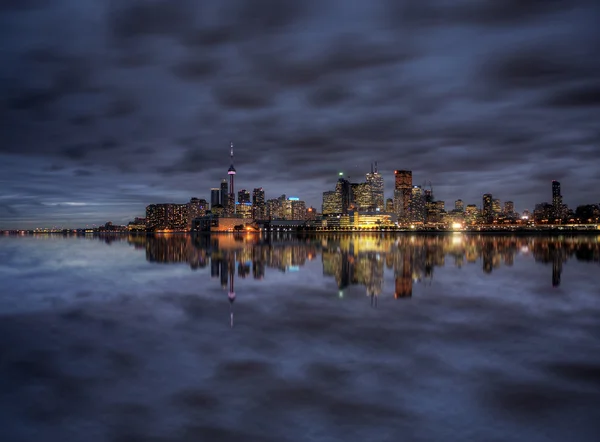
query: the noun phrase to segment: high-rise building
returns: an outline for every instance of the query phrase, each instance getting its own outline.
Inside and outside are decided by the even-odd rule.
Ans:
[[[394,209],[399,218],[399,221],[408,221],[410,210],[410,203],[412,196],[412,171],[404,170],[395,170],[394,205]]]
[[[146,210],[147,226],[150,231],[168,230],[187,230],[188,224],[188,204],[155,204],[147,206]]]
[[[267,219],[269,219],[276,220],[281,219],[281,214],[282,210],[281,203],[280,199],[276,198],[278,199],[271,199],[267,200],[266,205],[267,215]]]
[[[464,212],[464,202],[460,199],[459,199],[455,201],[455,210],[462,212]]]
[[[506,201],[504,204],[504,214],[510,216],[514,214],[514,203],[511,201]]]
[[[359,211],[370,211],[374,209],[372,197],[371,187],[369,183],[365,182],[365,183],[351,183],[352,193],[352,198],[351,203],[355,204]]]
[[[220,186],[220,193],[221,205],[225,208],[227,207],[229,190],[228,192],[228,184],[226,179],[223,179]]]
[[[476,205],[472,204],[471,205],[467,205],[465,211],[465,221],[469,223],[470,224],[474,224],[478,221],[479,215],[479,211]]]
[[[221,204],[220,195],[220,189],[218,188],[211,188],[211,208],[217,205]]]
[[[388,198],[386,201],[385,208],[385,212],[390,213],[394,213],[394,201],[392,198]]]
[[[192,198],[188,204],[188,227],[192,228],[191,227],[193,219],[200,217],[205,215],[208,208],[208,203],[205,199]]]
[[[562,218],[562,203],[561,186],[559,181],[553,180],[552,183],[552,196],[553,216],[557,219]]]
[[[422,190],[420,186],[413,186],[412,190],[410,208],[410,221],[414,223],[424,223],[425,219],[425,204],[423,195]]]
[[[299,198],[294,197],[290,197],[288,201],[291,203],[291,213],[289,219],[294,220],[305,220],[306,216],[306,205],[304,201],[300,201]]]
[[[229,182],[229,190],[227,206],[227,213],[230,215],[234,215],[236,207],[235,202],[234,180],[236,174],[236,170],[233,163],[233,142],[230,145],[230,154],[231,164],[228,170]]]
[[[236,215],[244,219],[251,219],[252,217],[252,204],[249,202],[237,202],[235,211]]]
[[[493,199],[492,203],[492,207],[493,213],[495,218],[502,213],[501,212],[501,203],[500,199]]]
[[[373,207],[376,211],[385,211],[384,200],[384,181],[382,175],[378,171],[377,166],[377,162],[375,162],[375,166],[372,165],[371,172],[366,174],[366,183],[370,186],[371,196],[371,203]]]
[[[252,201],[252,215],[253,219],[261,220],[266,218],[266,214],[265,193],[263,188],[256,188],[253,190]]]
[[[317,210],[311,206],[312,207],[307,208],[306,211],[306,220],[308,221],[312,221],[316,220]]]
[[[238,193],[238,203],[250,203],[250,192],[245,189],[241,189]]]
[[[352,190],[351,185],[349,181],[343,178],[339,178],[336,187],[336,192],[341,202],[341,212],[339,212],[344,214],[348,212],[348,209],[352,200]]]
[[[328,191],[324,192],[323,191],[322,210],[323,215],[330,215],[334,214],[341,213],[341,202],[340,195],[335,191]]]
[[[482,213],[484,220],[484,222],[488,223],[492,223],[493,221],[494,216],[493,207],[493,201],[492,194],[484,194],[483,197],[483,206]]]

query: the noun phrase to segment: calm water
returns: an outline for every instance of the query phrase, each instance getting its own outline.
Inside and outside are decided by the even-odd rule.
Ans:
[[[276,236],[265,238],[243,234],[239,236],[195,237],[177,236],[114,238],[0,237],[0,439],[4,441],[341,441],[597,441],[600,433],[600,237],[382,236]]]

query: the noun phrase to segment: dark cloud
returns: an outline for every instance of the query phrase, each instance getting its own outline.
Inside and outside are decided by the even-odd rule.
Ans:
[[[62,149],[62,154],[67,158],[73,160],[80,160],[87,157],[90,146],[86,144],[75,145],[66,147]]]
[[[82,169],[78,169],[73,172],[74,176],[79,177],[86,177],[91,176],[94,174],[91,171]]]
[[[551,0],[510,0],[499,2],[492,0],[483,0],[479,1],[461,0],[446,3],[442,0],[425,0],[417,2],[400,1],[390,0],[385,11],[384,19],[394,25],[425,26],[448,26],[467,25],[490,26],[513,26],[540,19],[549,15],[565,12],[591,4],[586,0],[573,1]]]
[[[194,11],[192,2],[188,0],[154,0],[150,1],[132,1],[126,2],[112,1],[109,16],[109,28],[113,35],[120,40],[146,36],[167,36],[175,34],[189,27],[193,24]]]
[[[218,104],[226,108],[235,109],[243,109],[248,110],[264,108],[273,104],[274,95],[275,91],[269,88],[269,86],[263,87],[259,84],[250,85],[251,80],[247,83],[242,83],[238,81],[232,81],[220,84],[213,89],[213,95]]]
[[[592,190],[600,184],[591,162],[598,159],[598,79],[600,67],[594,44],[598,39],[594,2],[526,1],[466,1],[322,2],[150,0],[113,0],[100,9],[93,0],[82,0],[74,12],[67,1],[2,3],[3,20],[15,24],[0,29],[4,44],[0,56],[1,130],[2,173],[9,187],[33,196],[50,189],[75,202],[79,190],[70,184],[85,182],[89,195],[106,194],[106,198],[122,198],[114,183],[133,188],[139,207],[122,209],[121,217],[138,215],[153,198],[186,200],[190,194],[201,196],[227,175],[229,141],[235,142],[236,178],[242,188],[265,187],[268,198],[284,192],[302,197],[309,205],[320,206],[320,193],[333,187],[337,171],[349,171],[357,181],[376,159],[386,180],[386,197],[390,196],[395,168],[413,169],[415,184],[431,179],[436,185],[436,198],[479,202],[484,191],[502,192],[522,210],[548,198],[546,177],[551,173],[567,182],[574,178],[562,168],[580,173],[564,201],[573,206],[596,198]],[[47,167],[64,161],[70,171],[92,172],[85,180],[66,172],[48,173]],[[18,209],[23,213],[38,213],[33,206]],[[23,178],[31,163],[36,173]],[[106,216],[100,207],[91,218]],[[27,31],[31,26],[41,30],[39,35]]]
[[[16,12],[33,10],[41,8],[50,4],[51,2],[48,0],[3,0],[0,4],[0,13],[7,12]]]
[[[216,60],[212,59],[196,57],[191,57],[188,59],[182,61],[173,67],[172,72],[182,79],[190,81],[199,81],[216,73],[219,68],[219,64]]]
[[[110,118],[120,118],[128,116],[136,112],[140,108],[137,102],[134,98],[125,96],[116,99],[111,102],[107,107],[104,113],[105,117]]]
[[[584,85],[562,90],[552,94],[549,98],[544,101],[544,104],[551,106],[562,108],[583,107],[600,107],[600,84],[595,84]]]
[[[308,100],[314,107],[338,105],[352,97],[351,89],[340,84],[332,84],[320,86],[311,91],[308,96]]]

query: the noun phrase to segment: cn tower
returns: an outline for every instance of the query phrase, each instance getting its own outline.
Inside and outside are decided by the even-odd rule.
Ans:
[[[233,144],[231,141],[230,148],[230,152],[231,164],[228,170],[229,180],[229,186],[228,211],[231,215],[236,213],[235,201],[234,179],[236,172],[233,162]]]

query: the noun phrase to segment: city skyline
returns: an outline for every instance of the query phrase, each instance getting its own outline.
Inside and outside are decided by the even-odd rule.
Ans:
[[[1,33],[6,50],[0,53],[3,127],[0,140],[0,227],[79,226],[111,220],[120,224],[144,213],[145,206],[153,202],[185,202],[194,197],[210,200],[210,189],[219,185],[227,165],[226,147],[232,139],[236,145],[236,189],[263,187],[269,199],[282,194],[300,196],[307,206],[320,207],[323,191],[330,188],[340,170],[354,182],[362,179],[375,159],[386,182],[386,199],[390,197],[393,170],[412,170],[414,184],[434,183],[435,197],[450,206],[455,199],[478,205],[486,192],[503,201],[512,200],[518,213],[550,198],[547,183],[561,181],[564,202],[571,207],[599,202],[600,177],[594,164],[600,162],[599,136],[596,126],[600,117],[597,80],[600,68],[595,52],[597,6],[592,2],[511,2],[500,7],[494,2],[421,2],[419,8],[400,1],[365,2],[349,0],[343,9],[333,2],[303,2],[288,8],[275,1],[193,2],[186,0],[142,2],[103,2],[58,0],[54,2],[10,2],[0,8]]]
[[[440,210],[448,214],[460,204],[460,212],[467,214],[464,199],[458,198],[447,202],[434,196],[432,182],[417,184],[413,181],[412,171],[394,169],[392,183],[386,187],[386,179],[378,170],[377,161],[371,162],[371,170],[363,175],[361,179],[351,183],[350,177],[342,172],[338,172],[334,191],[326,190],[322,192],[321,204],[315,207],[295,196],[268,194],[263,187],[254,187],[251,196],[250,191],[245,188],[234,187],[234,177],[238,175],[234,165],[233,141],[229,147],[230,165],[226,172],[230,180],[221,179],[220,188],[210,187],[206,193],[191,197],[188,201],[148,202],[141,213],[126,215],[123,225],[148,216],[148,208],[156,206],[168,206],[172,208],[188,206],[187,210],[195,212],[199,209],[189,209],[190,204],[201,201],[203,209],[199,216],[216,205],[224,211],[217,216],[238,216],[257,220],[268,219],[268,202],[275,201],[292,203],[301,202],[304,214],[303,218],[285,217],[277,219],[306,219],[306,210],[311,208],[324,215],[347,213],[351,205],[354,210],[387,212],[377,207],[382,198],[393,202],[394,212],[398,217],[398,223],[424,222],[427,203],[440,203]],[[466,202],[467,207],[475,207],[486,222],[491,223],[497,214],[506,213],[521,214],[515,208],[515,201],[492,198],[492,193],[484,193],[478,202]],[[550,198],[535,203],[533,207],[522,209],[527,213],[533,215],[534,209],[545,204],[550,208],[550,214],[560,217],[562,207],[569,207],[563,201],[560,182],[552,179]],[[338,210],[322,211],[329,204],[327,195],[335,196],[338,192],[347,193],[346,198]],[[364,186],[368,194],[369,208],[361,207],[357,202],[362,196],[357,196],[355,186]],[[55,225],[11,226],[7,227],[0,225],[3,230],[56,227],[79,228],[83,226]],[[420,214],[415,220],[414,209],[415,197],[422,203],[417,203]],[[85,225],[101,226],[106,219]],[[65,203],[75,209],[84,205],[75,203]],[[257,200],[262,204],[257,218],[256,207]],[[249,206],[242,213],[238,210],[243,203]],[[594,202],[589,202],[582,205],[600,205]],[[194,219],[185,214],[181,214],[182,218]],[[287,211],[293,214],[291,204]],[[285,208],[281,206],[281,210],[285,213]],[[346,183],[346,190],[341,183]],[[161,215],[167,220],[167,215]]]

